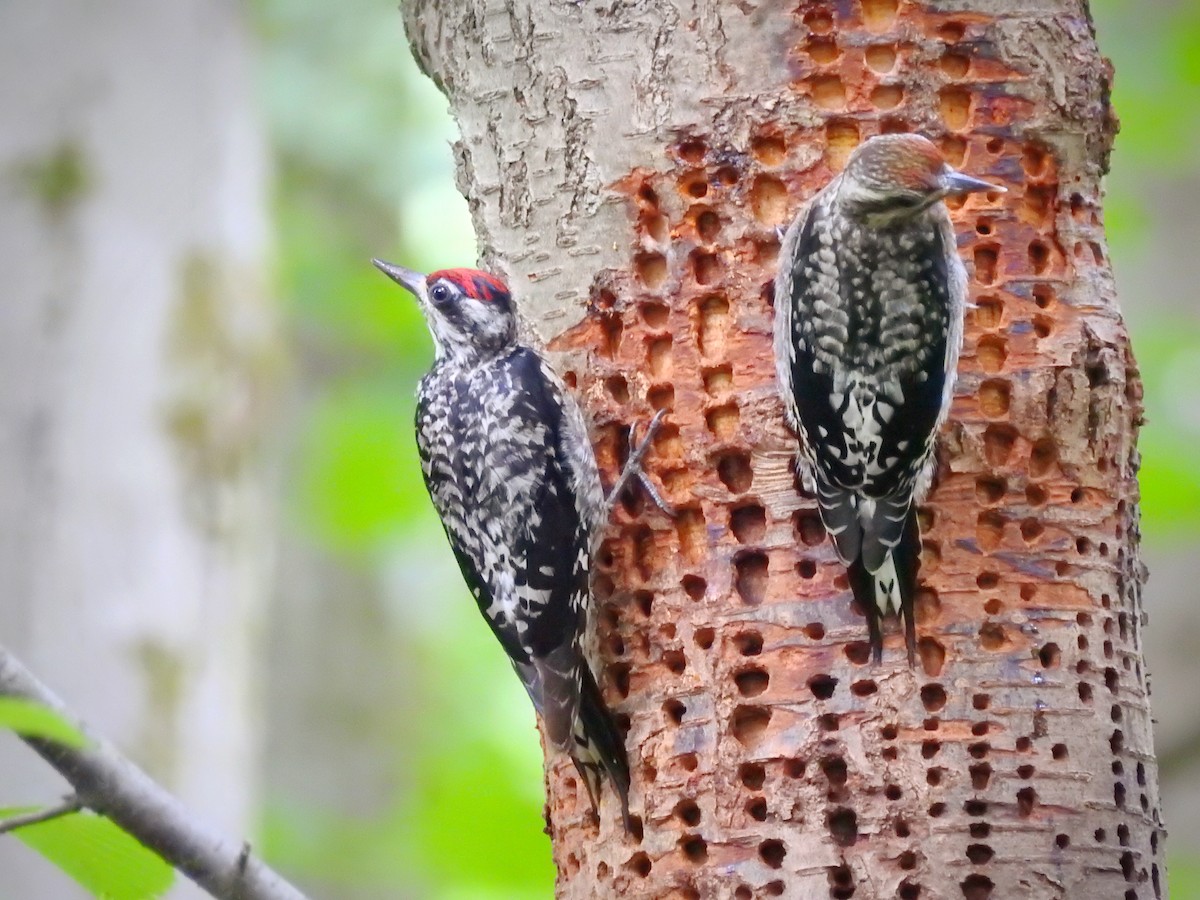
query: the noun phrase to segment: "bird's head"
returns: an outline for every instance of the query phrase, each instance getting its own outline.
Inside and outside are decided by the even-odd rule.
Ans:
[[[438,358],[448,357],[463,360],[475,360],[497,354],[513,344],[517,337],[516,319],[510,293],[503,281],[491,274],[471,269],[452,269],[436,271],[427,275],[374,258],[373,264],[385,274],[413,294],[419,303],[435,343]]]
[[[1005,188],[959,172],[948,164],[935,144],[923,136],[914,134],[887,134],[870,138],[855,149],[847,163],[837,201],[849,214],[873,220],[878,223],[901,219],[920,213],[947,196],[974,192],[991,191],[1003,192]]]

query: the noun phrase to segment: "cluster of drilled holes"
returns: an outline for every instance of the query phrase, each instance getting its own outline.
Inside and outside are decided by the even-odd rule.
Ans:
[[[767,814],[767,804],[765,799],[761,797],[752,798],[746,803],[745,808],[747,814],[752,820],[760,822],[765,821]]]
[[[738,705],[733,711],[730,721],[730,731],[734,738],[745,747],[753,747],[758,743],[766,730],[772,717],[772,711],[770,707],[746,705]]]
[[[968,766],[968,772],[973,790],[980,791],[986,790],[989,785],[993,772],[993,768],[991,764],[986,762],[980,762]]]
[[[945,664],[946,652],[944,645],[935,638],[926,636],[919,639],[917,649],[920,662],[924,673],[930,677],[936,677],[940,675]]]
[[[825,531],[818,512],[814,510],[802,510],[795,513],[793,517],[793,526],[796,537],[806,546],[817,546],[823,544],[825,540]]]
[[[685,705],[677,699],[672,698],[664,702],[663,707],[664,712],[668,720],[675,725],[681,724],[687,709]]]
[[[704,863],[708,859],[707,843],[700,835],[688,834],[680,838],[678,844],[681,853],[688,862],[697,865]]]
[[[673,674],[678,675],[686,671],[686,657],[682,650],[676,649],[671,649],[663,652],[662,659],[664,666]]]
[[[812,676],[808,679],[807,686],[815,698],[822,701],[830,699],[835,691],[838,680],[830,675],[824,674],[820,674]]]
[[[826,824],[833,841],[838,845],[844,847],[853,846],[858,836],[858,824],[856,811],[849,808],[841,807],[831,810],[826,817]]]
[[[682,576],[681,585],[688,597],[694,601],[698,601],[704,598],[707,588],[707,582],[702,577],[691,574]]]
[[[996,379],[990,379],[982,382],[978,389],[978,401],[980,410],[985,417],[993,419],[1002,418],[1008,415],[1011,399],[1011,386],[1007,381]]]
[[[756,606],[762,603],[766,596],[768,584],[768,558],[765,553],[758,551],[743,551],[734,557],[734,587],[741,601],[747,605]]]
[[[831,167],[839,169],[843,167],[850,154],[860,141],[860,133],[857,123],[849,120],[833,119],[826,123],[825,132],[825,144]]]
[[[787,152],[787,147],[785,139],[777,134],[770,134],[764,133],[752,137],[750,147],[752,153],[759,162],[767,166],[778,166],[786,160]]]
[[[739,694],[744,697],[755,697],[764,693],[769,686],[770,678],[769,674],[765,669],[755,666],[751,666],[739,670],[734,676],[734,682]]]
[[[638,851],[631,856],[625,865],[630,871],[638,877],[644,879],[648,877],[652,870],[652,863],[648,855],[643,851]]]
[[[641,282],[649,291],[657,291],[663,286],[667,279],[668,273],[667,261],[663,254],[655,252],[638,254],[634,259],[634,271]]]
[[[763,862],[767,864],[770,868],[777,869],[781,868],[787,852],[785,844],[781,840],[775,839],[769,839],[760,843],[758,850],[759,856]]]
[[[759,544],[764,540],[766,533],[766,513],[764,508],[757,504],[750,504],[734,508],[730,514],[730,529],[739,544]]]
[[[711,434],[720,441],[729,441],[735,437],[740,421],[740,411],[737,404],[733,402],[727,402],[711,408],[705,412],[706,426]]]
[[[991,466],[998,468],[1007,464],[1015,444],[1017,436],[1017,430],[1009,424],[993,423],[985,429],[983,437],[983,448],[985,458]]]
[[[947,694],[942,685],[935,683],[931,683],[922,686],[919,693],[923,705],[928,712],[938,712],[946,706],[947,700]]]
[[[977,518],[976,538],[979,549],[985,552],[992,552],[1002,543],[1005,525],[1005,519],[999,512],[990,510],[981,513]]]
[[[843,864],[830,869],[828,877],[830,885],[830,896],[836,900],[845,900],[854,896],[856,890],[854,882],[854,878],[849,866]]]
[[[843,758],[839,756],[826,756],[819,761],[819,766],[828,784],[827,797],[832,802],[839,802],[847,795],[846,788],[848,780],[848,768]]]
[[[877,683],[871,679],[863,679],[852,682],[851,689],[851,693],[857,697],[864,698],[872,695],[876,693],[878,689]]]
[[[994,354],[988,357],[991,362],[995,367],[992,371],[999,370],[1004,365],[1006,349],[1002,337],[997,343],[989,345],[991,349],[988,352]],[[742,523],[737,523],[731,516],[730,529],[736,539],[743,544],[757,544],[762,538],[751,536],[744,529]],[[1032,486],[1026,489],[1026,494],[1031,506],[1038,506],[1042,505],[1046,502],[1044,490]],[[998,418],[1008,413],[1007,407],[1008,399],[1005,395],[1003,409],[998,409],[991,413],[984,413],[990,416]],[[969,878],[968,881],[963,882],[964,888],[964,895],[969,896],[975,896],[968,892],[968,887],[975,889],[980,887],[979,882],[970,882]],[[857,686],[862,682],[854,682],[851,686],[852,693],[858,694]],[[815,564],[808,560],[810,567],[809,571],[815,574]],[[918,885],[910,896],[918,896],[920,889]],[[981,394],[981,406],[983,405],[987,392],[983,391]],[[990,884],[987,893],[982,893],[977,896],[988,896],[990,893]],[[1062,744],[1055,747],[1062,746],[1064,759],[1066,748]],[[902,885],[900,896],[906,896]],[[710,389],[707,377],[706,379],[706,389]],[[762,809],[762,812],[765,816],[765,804]],[[1007,384],[1004,384],[1004,390],[1007,391]],[[1025,535],[1025,529],[1022,529],[1022,534]],[[999,321],[995,324],[998,328]],[[867,649],[864,644],[862,649]],[[1002,311],[1002,304],[999,309]],[[731,375],[731,371],[726,374]],[[1007,451],[1005,456],[1007,460]],[[712,392],[716,392],[715,388]],[[999,480],[1002,484],[1003,480]],[[1017,490],[1021,490],[1018,486]],[[1037,492],[1041,490],[1040,494]]]
[[[938,102],[938,109],[944,124],[952,131],[961,131],[966,128],[969,123],[972,114],[973,98],[971,92],[959,86],[946,86],[939,91]]]
[[[763,788],[766,778],[766,771],[763,765],[756,763],[743,763],[739,768],[739,779],[746,788],[753,791],[759,791]]]
[[[648,389],[646,397],[647,401],[654,410],[671,410],[674,405],[674,388],[670,385],[655,385]]]
[[[762,224],[772,226],[785,224],[787,220],[788,202],[787,189],[781,180],[774,176],[764,174],[757,177],[750,188],[750,203],[752,214]]]
[[[734,636],[733,642],[740,655],[749,657],[758,655],[762,652],[763,646],[763,638],[757,631],[745,631]]]
[[[679,508],[675,517],[675,525],[679,548],[684,558],[690,562],[698,562],[703,561],[707,547],[706,523],[702,512],[697,506]]]
[[[718,456],[716,468],[719,479],[732,494],[742,494],[748,491],[753,483],[753,472],[751,466],[749,453],[741,451],[731,451]]]
[[[1004,478],[988,476],[983,476],[976,479],[976,497],[982,505],[996,505],[1002,500],[1007,490],[1007,484]]]
[[[730,308],[728,299],[720,293],[706,295],[699,300],[696,307],[696,329],[698,350],[705,359],[724,356],[727,340],[731,325]]]
[[[726,364],[702,368],[701,372],[704,388],[707,394],[716,397],[724,397],[732,390],[733,384],[732,367]]]
[[[600,354],[610,359],[615,357],[619,350],[624,326],[620,315],[610,309],[599,314],[599,319],[602,335]]]
[[[897,47],[892,44],[875,44],[867,47],[864,52],[864,60],[869,68],[879,74],[887,74],[895,68],[897,60]]]
[[[693,278],[698,285],[711,285],[720,281],[722,273],[722,266],[720,258],[715,254],[706,250],[696,249],[689,256]]]

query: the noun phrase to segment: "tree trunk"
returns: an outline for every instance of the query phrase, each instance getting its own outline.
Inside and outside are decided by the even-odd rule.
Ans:
[[[460,125],[459,167],[487,264],[509,278],[528,324],[551,348],[594,419],[600,464],[612,476],[625,428],[661,407],[671,411],[648,464],[680,515],[628,503],[610,532],[596,581],[599,653],[608,699],[628,724],[637,835],[626,838],[610,800],[597,830],[568,761],[554,756],[547,766],[548,811],[560,897],[1152,898],[1166,893],[1146,671],[1142,659],[1136,434],[1141,388],[1116,303],[1100,212],[1100,184],[1116,122],[1107,104],[1109,69],[1098,53],[1084,0],[807,3],[658,1],[617,3],[456,0],[432,15],[406,4],[407,29],[419,60],[446,92]],[[924,543],[918,611],[920,665],[907,668],[898,630],[888,635],[883,665],[869,662],[865,628],[813,506],[795,487],[771,358],[771,291],[782,224],[840,169],[850,149],[868,135],[915,129],[937,140],[951,163],[1009,188],[1004,196],[973,197],[953,210],[972,280],[963,359],[935,488],[922,512]]]
[[[214,825],[230,833],[244,834],[254,811],[258,728],[256,646],[270,570],[270,520],[258,451],[271,390],[281,368],[274,310],[264,286],[267,241],[265,145],[251,103],[249,53],[239,7],[230,2],[129,0],[101,5],[76,2],[0,5],[0,89],[7,128],[0,132],[0,410],[0,632],[4,641],[75,709]],[[5,742],[0,760],[0,803],[55,802],[65,787],[29,750]],[[65,875],[41,872],[31,851],[7,839],[0,862],[5,894],[26,897],[74,897]]]

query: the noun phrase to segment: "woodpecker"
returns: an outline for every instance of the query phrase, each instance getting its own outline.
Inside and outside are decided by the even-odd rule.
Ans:
[[[949,410],[962,337],[967,275],[957,252],[954,230],[943,197],[1004,189],[950,168],[933,142],[913,133],[872,137],[853,151],[844,170],[813,197],[784,233],[775,283],[774,345],[778,379],[788,422],[800,438],[799,472],[805,488],[816,496],[822,521],[847,572],[852,593],[865,614],[875,663],[882,659],[881,617],[893,612],[903,618],[909,663],[914,665],[916,643],[913,607],[921,542],[916,509],[931,481],[935,437]]]
[[[507,286],[493,275],[471,269],[449,269],[425,275],[375,259],[374,266],[415,295],[434,340],[436,361],[419,384],[416,417],[417,444],[425,483],[468,588],[512,664],[544,724],[547,742],[572,756],[597,815],[603,773],[613,782],[627,830],[630,775],[623,739],[605,705],[582,647],[588,620],[592,558],[618,492],[640,461],[656,427],[634,451],[610,500],[606,500],[582,413],[567,388],[541,355],[518,341],[515,311]]]

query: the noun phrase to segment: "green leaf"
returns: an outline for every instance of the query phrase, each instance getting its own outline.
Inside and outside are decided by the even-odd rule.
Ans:
[[[79,812],[20,828],[11,833],[101,900],[149,900],[162,896],[174,882],[174,870],[156,854],[107,819],[89,813]],[[6,817],[36,811],[27,807],[0,809],[0,816]]]
[[[65,746],[80,749],[90,744],[85,736],[56,712],[47,707],[32,701],[9,697],[0,697],[0,727],[8,728],[24,737],[40,738],[50,740]]]

